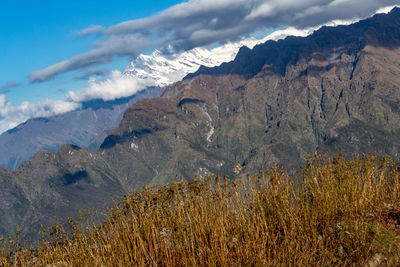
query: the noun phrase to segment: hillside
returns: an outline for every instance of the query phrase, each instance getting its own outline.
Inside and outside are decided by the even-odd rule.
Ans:
[[[5,241],[0,248],[0,265],[36,266],[234,266],[398,266],[400,262],[400,203],[399,164],[373,156],[355,157],[347,161],[341,155],[330,160],[316,155],[297,176],[289,176],[282,170],[274,168],[261,172],[258,176],[238,177],[232,183],[215,175],[206,179],[177,183],[167,186],[156,186],[128,195],[108,213],[107,219],[100,223],[95,222],[91,214],[81,217],[81,221],[70,220],[68,225],[57,224],[43,233],[43,241],[36,247],[14,243],[9,247]]]
[[[77,213],[80,209],[101,207],[111,193],[117,197],[127,192],[140,189],[148,185],[162,183],[215,173],[233,178],[234,170],[238,163],[244,166],[249,173],[257,173],[261,169],[277,164],[290,172],[303,167],[308,154],[316,151],[329,154],[342,152],[347,156],[357,153],[371,153],[381,156],[390,156],[395,161],[400,161],[400,105],[400,8],[395,8],[391,13],[374,17],[348,26],[324,27],[305,38],[291,37],[278,41],[269,41],[252,48],[241,48],[234,61],[215,68],[200,68],[198,72],[167,88],[159,98],[140,100],[126,111],[120,124],[105,140],[98,152],[92,152],[73,146],[65,145],[57,152],[40,152],[13,172],[6,170],[0,170],[0,181],[13,181],[13,186],[0,190],[0,200],[6,204],[0,207],[0,231],[10,234],[23,225],[24,234],[33,234],[38,225],[54,215],[65,217]],[[18,212],[8,214],[9,207]]]
[[[15,169],[19,166],[21,162],[29,160],[34,154],[41,150],[57,151],[63,144],[73,144],[90,150],[97,151],[104,139],[111,131],[117,127],[121,120],[124,112],[129,106],[144,98],[159,97],[164,89],[157,87],[150,87],[130,97],[118,99],[113,101],[94,100],[82,103],[81,109],[50,117],[30,119],[14,128],[5,132],[0,135],[0,166],[11,169]]]
[[[157,50],[150,55],[140,55],[127,66],[123,76],[148,85],[145,89],[130,96],[108,101],[97,99],[80,102],[82,107],[80,109],[51,117],[31,119],[0,135],[0,151],[7,151],[7,153],[0,153],[0,166],[11,169],[16,169],[22,161],[27,161],[37,152],[41,150],[57,151],[64,144],[73,144],[96,152],[101,144],[111,131],[118,126],[126,109],[133,104],[142,99],[159,97],[163,91],[165,87],[181,80],[188,74],[196,71],[201,66],[213,67],[229,61],[233,60],[240,47],[245,46],[251,48],[258,44],[271,39],[278,39],[291,34],[304,35],[306,32],[287,29],[267,36],[263,39],[248,38],[240,41],[221,45],[212,49],[202,48],[197,48],[182,52],[170,53],[166,56]]]
[[[165,182],[172,178],[188,177],[193,173],[203,174],[216,173],[232,176],[232,170],[238,162],[253,172],[276,163],[289,169],[296,169],[302,166],[307,155],[316,151],[327,153],[343,152],[347,155],[354,153],[374,153],[378,155],[388,155],[399,161],[400,134],[400,67],[400,9],[396,8],[389,15],[378,15],[350,26],[324,27],[306,38],[290,37],[277,42],[269,41],[251,50],[245,47],[240,50],[234,61],[215,68],[201,68],[198,72],[167,88],[161,97],[157,99],[140,101],[128,109],[120,125],[103,143],[101,153],[118,171],[120,176],[134,187],[142,180],[146,180],[139,185],[154,182]]]

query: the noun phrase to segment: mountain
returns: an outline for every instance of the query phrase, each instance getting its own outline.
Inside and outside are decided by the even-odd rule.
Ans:
[[[97,154],[72,145],[64,145],[57,152],[43,151],[36,153],[29,162],[24,162],[12,173],[6,169],[0,169],[0,201],[1,205],[0,228],[1,234],[9,234],[14,233],[18,230],[22,230],[21,235],[33,239],[37,239],[41,225],[47,226],[56,223],[55,216],[62,220],[68,217],[77,218],[80,210],[86,210],[92,208],[101,208],[112,202],[111,196],[118,197],[125,192],[114,171],[102,157]]]
[[[28,162],[23,163],[14,171],[0,170],[0,184],[12,182],[3,192],[0,188],[0,219],[1,231],[9,233],[18,226],[24,226],[24,234],[32,234],[38,225],[54,215],[63,217],[75,214],[82,208],[100,207],[110,193],[117,196],[150,184],[170,182],[174,180],[213,173],[234,177],[235,167],[240,163],[249,173],[257,173],[260,169],[277,164],[291,170],[303,166],[308,154],[317,151],[330,154],[341,152],[348,156],[354,153],[372,153],[399,161],[400,137],[400,9],[396,8],[388,14],[378,15],[348,26],[324,27],[306,37],[290,37],[277,41],[268,41],[253,48],[242,47],[233,61],[212,68],[202,67],[195,73],[167,88],[159,98],[141,100],[127,109],[120,124],[103,142],[98,152],[91,152],[75,146],[65,145],[56,152],[40,151]],[[12,221],[12,227],[5,227]]]
[[[50,117],[44,118],[37,118],[31,119],[5,132],[0,135],[0,166],[15,170],[21,162],[28,160],[37,152],[41,150],[57,151],[64,144],[72,144],[92,150],[97,151],[106,136],[118,125],[122,118],[124,111],[132,104],[144,98],[149,98],[161,96],[163,89],[159,87],[150,87],[130,97],[123,98],[112,101],[104,101],[100,99],[83,102],[81,109]]]
[[[144,81],[154,86],[165,87],[181,80],[187,75],[197,71],[201,66],[206,67],[214,67],[226,62],[232,61],[241,47],[247,47],[251,49],[258,44],[264,43],[268,40],[277,40],[282,39],[288,36],[306,36],[312,32],[312,29],[298,30],[294,28],[288,28],[286,29],[277,31],[261,39],[252,38],[248,38],[235,42],[231,42],[212,48],[205,48],[201,47],[182,52],[166,51],[155,50],[151,55],[140,55],[128,65],[125,71],[125,75],[134,77],[135,79]]]
[[[117,127],[126,108],[141,99],[146,98],[152,98],[160,96],[164,87],[179,81],[188,74],[197,71],[200,66],[213,67],[229,61],[233,60],[240,47],[245,46],[251,48],[258,44],[271,39],[275,40],[290,35],[305,36],[310,30],[302,31],[290,28],[272,34],[262,39],[248,38],[237,42],[229,43],[211,49],[203,48],[196,48],[188,51],[175,53],[163,53],[158,50],[150,55],[141,55],[131,62],[125,70],[124,75],[149,86],[148,88],[131,96],[111,101],[105,101],[98,99],[83,102],[81,109],[55,116],[44,118],[33,118],[0,135],[0,151],[6,151],[0,154],[0,166],[11,169],[16,169],[22,161],[26,161],[36,153],[41,150],[57,151],[64,144],[71,144],[91,150],[97,151],[101,144],[110,132]]]
[[[400,9],[396,8],[391,13],[378,15],[349,26],[324,27],[307,37],[289,37],[284,40],[267,42],[256,46],[252,50],[246,47],[241,48],[234,61],[212,68],[203,67],[182,81],[168,88],[159,99],[140,101],[127,110],[120,125],[103,143],[101,151],[107,159],[119,171],[119,176],[131,186],[160,182],[166,182],[178,177],[189,177],[193,174],[219,173],[233,177],[233,168],[239,163],[252,172],[277,163],[290,169],[296,169],[304,164],[308,154],[316,151],[334,154],[339,151],[349,155],[353,153],[371,153],[388,156],[400,161],[399,151],[400,147],[400,75]]]

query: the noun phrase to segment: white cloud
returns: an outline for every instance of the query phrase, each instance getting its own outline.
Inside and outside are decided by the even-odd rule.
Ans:
[[[258,17],[267,17],[271,16],[274,12],[274,10],[276,7],[277,6],[271,3],[264,3],[266,4],[262,4],[259,8],[252,10],[252,12],[244,18],[247,20],[251,20]]]
[[[25,101],[20,106],[16,106],[9,102],[4,94],[0,94],[0,133],[17,126],[21,123],[25,122],[27,119],[41,117],[47,117],[63,113],[74,110],[81,106],[77,103],[60,100],[54,100],[46,99],[42,100],[35,104]]]
[[[335,0],[328,5],[333,6],[341,4],[352,1],[350,0]]]
[[[400,5],[390,5],[392,6],[381,7],[383,8],[378,9],[376,13],[379,14],[386,13],[386,14],[390,12],[394,7],[399,7]]]
[[[154,84],[152,82],[143,80],[136,79],[135,77],[124,75],[119,71],[111,71],[110,77],[104,80],[98,81],[94,77],[90,78],[88,83],[88,87],[77,92],[69,91],[67,99],[74,102],[80,102],[87,101],[93,99],[102,99],[106,101],[113,100],[124,97],[130,96],[144,89],[148,86],[152,86]]]

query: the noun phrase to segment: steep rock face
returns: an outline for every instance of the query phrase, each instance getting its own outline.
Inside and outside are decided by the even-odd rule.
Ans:
[[[232,177],[232,170],[237,163],[247,166],[249,171],[255,172],[274,163],[293,169],[302,166],[308,154],[318,150],[324,153],[344,152],[347,156],[353,153],[375,153],[379,155],[389,155],[398,161],[400,122],[399,102],[400,74],[400,9],[394,9],[390,14],[377,16],[349,26],[325,27],[306,38],[292,37],[276,42],[267,42],[252,49],[242,48],[234,61],[215,68],[202,68],[182,81],[168,88],[159,99],[142,101],[128,109],[120,125],[103,143],[102,152],[110,163],[117,168],[127,187],[132,188],[151,182],[163,182],[182,177],[191,177],[192,173],[204,174],[215,171]]]

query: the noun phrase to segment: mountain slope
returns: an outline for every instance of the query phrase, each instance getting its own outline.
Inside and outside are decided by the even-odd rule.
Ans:
[[[150,87],[130,97],[125,98],[112,101],[94,100],[82,103],[82,108],[78,110],[46,118],[39,118],[31,119],[24,123],[0,135],[0,166],[12,169],[16,169],[22,161],[26,161],[38,151],[43,150],[57,151],[64,144],[72,144],[92,150],[96,151],[109,133],[117,126],[121,120],[124,112],[129,106],[143,98],[159,97],[164,89],[157,87]]]
[[[253,173],[276,162],[291,169],[301,166],[308,154],[317,151],[330,153],[343,152],[348,155],[355,152],[388,155],[399,161],[400,140],[398,136],[400,131],[399,95],[400,81],[400,9],[396,8],[389,15],[378,15],[350,26],[324,27],[307,38],[292,37],[276,42],[272,41],[256,46],[253,50],[241,48],[235,60],[215,68],[202,68],[182,81],[168,88],[159,99],[141,101],[127,110],[120,125],[103,143],[102,150],[108,161],[112,163],[129,186],[133,186],[153,182],[164,182],[176,177],[189,177],[193,173],[219,172],[231,176],[232,170],[237,163],[244,165]],[[138,165],[141,171],[136,173]]]
[[[12,180],[20,193],[21,207],[27,211],[25,215],[20,213],[14,216],[16,225],[25,225],[27,229],[34,229],[32,222],[43,222],[49,215],[74,214],[80,207],[78,203],[84,203],[86,207],[99,207],[108,192],[119,195],[152,183],[164,183],[183,178],[190,179],[193,174],[204,175],[213,172],[232,177],[237,163],[244,165],[251,174],[276,163],[292,171],[303,165],[308,154],[317,151],[329,153],[343,152],[347,155],[357,152],[391,156],[398,161],[400,145],[400,9],[396,8],[388,15],[378,15],[350,26],[324,27],[306,38],[290,37],[277,42],[271,41],[255,46],[252,50],[242,47],[234,61],[215,68],[201,68],[198,72],[167,88],[160,98],[140,100],[126,111],[120,124],[105,140],[97,153],[69,146],[62,147],[58,152],[39,152],[29,163],[23,163],[15,172],[5,171],[0,173],[0,181]],[[33,214],[29,215],[30,207],[34,208]],[[10,221],[9,216],[2,221]]]
[[[115,172],[101,156],[97,154],[72,145],[64,145],[57,152],[43,151],[39,152],[28,162],[23,162],[15,171],[11,172],[5,169],[0,169],[0,185],[2,185],[0,192],[0,202],[4,204],[0,209],[0,234],[13,234],[20,229],[22,237],[39,238],[37,234],[42,225],[46,227],[56,222],[55,217],[59,218],[63,221],[68,217],[75,218],[79,217],[79,211],[94,208],[104,209],[105,205],[112,203],[111,195],[117,198],[126,192],[117,178]]]
[[[148,84],[148,88],[131,96],[112,101],[94,100],[82,103],[82,109],[51,117],[31,119],[0,135],[0,151],[8,151],[0,154],[0,166],[12,169],[16,169],[22,161],[26,161],[36,153],[41,150],[55,151],[64,144],[73,144],[85,148],[96,151],[109,133],[117,127],[126,108],[141,99],[161,96],[164,87],[179,81],[188,74],[197,71],[201,65],[212,67],[233,60],[240,47],[245,46],[252,48],[256,45],[267,40],[277,40],[289,35],[304,36],[308,34],[310,30],[298,30],[289,28],[274,33],[262,39],[248,38],[237,42],[225,44],[211,49],[203,48],[196,48],[188,51],[175,53],[162,53],[158,50],[150,55],[141,55],[129,64],[125,71],[124,76],[129,77],[143,84]]]

